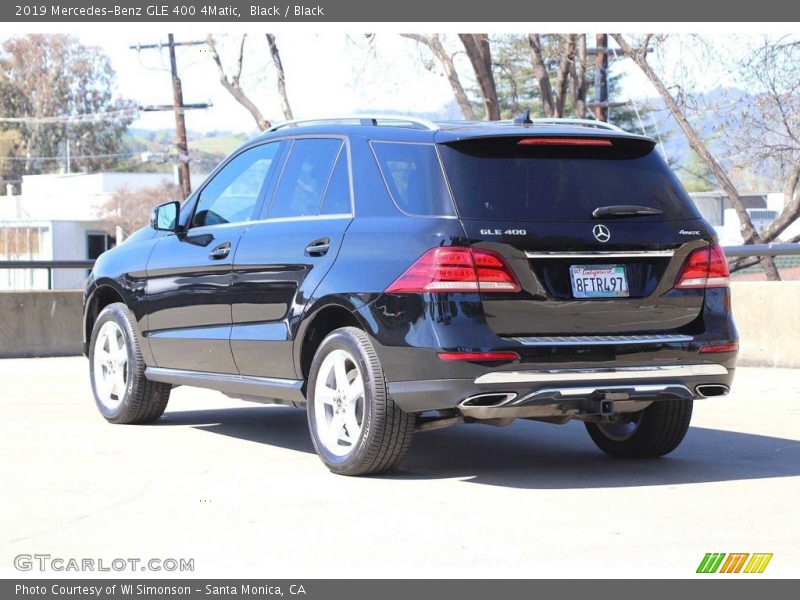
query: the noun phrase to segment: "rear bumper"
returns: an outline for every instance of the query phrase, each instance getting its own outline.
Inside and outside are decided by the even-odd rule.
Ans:
[[[388,387],[390,396],[404,411],[416,413],[432,410],[458,409],[462,414],[475,418],[532,417],[560,413],[602,414],[612,408],[602,401],[617,403],[617,408],[635,408],[634,404],[626,405],[621,403],[637,403],[675,399],[691,399],[727,393],[733,378],[734,370],[720,364],[703,363],[641,366],[504,371],[488,371],[473,379],[445,379],[391,382]],[[703,386],[720,386],[715,388],[703,388]]]

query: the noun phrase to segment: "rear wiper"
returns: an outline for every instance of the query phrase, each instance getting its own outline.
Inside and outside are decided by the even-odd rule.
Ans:
[[[659,215],[664,213],[659,209],[650,207],[635,205],[610,205],[595,208],[592,213],[592,218],[615,217],[640,216]]]

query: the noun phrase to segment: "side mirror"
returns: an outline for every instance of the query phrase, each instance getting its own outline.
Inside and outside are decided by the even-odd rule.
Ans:
[[[151,217],[151,227],[158,231],[165,231],[176,232],[178,229],[178,220],[180,205],[178,201],[172,201],[157,206],[152,210]]]

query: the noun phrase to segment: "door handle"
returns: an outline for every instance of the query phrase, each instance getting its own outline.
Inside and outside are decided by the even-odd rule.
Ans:
[[[310,256],[314,256],[318,257],[323,256],[329,251],[330,247],[330,239],[326,237],[314,241],[309,244],[305,249],[305,253]]]
[[[225,242],[213,248],[209,254],[209,258],[213,260],[218,260],[226,258],[229,254],[231,250],[231,246],[230,242]]]

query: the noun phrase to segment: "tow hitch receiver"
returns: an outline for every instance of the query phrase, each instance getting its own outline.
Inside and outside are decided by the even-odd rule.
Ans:
[[[625,401],[630,399],[630,394],[625,392],[611,392],[599,390],[592,395],[590,400],[589,413],[598,414],[602,416],[607,416],[614,413],[614,401]]]

